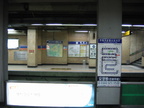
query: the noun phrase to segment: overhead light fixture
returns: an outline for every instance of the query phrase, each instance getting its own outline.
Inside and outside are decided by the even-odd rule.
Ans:
[[[125,33],[125,31],[120,32],[123,33]]]
[[[86,33],[90,31],[84,30],[76,30],[78,31],[74,31],[77,32],[82,33]]]
[[[54,26],[58,26],[63,24],[56,23],[52,23],[54,24],[45,24],[47,25]]]
[[[18,30],[12,29],[8,29],[8,34],[11,35],[26,35],[26,32],[23,30]]]
[[[64,26],[84,26],[81,24],[61,24]]]
[[[17,31],[15,29],[11,28],[9,29],[8,30],[8,34],[17,34]]]
[[[133,27],[144,27],[144,25],[133,25]]]
[[[42,26],[44,24],[32,24],[30,25],[37,26]]]
[[[85,26],[97,26],[97,24],[82,24]]]
[[[47,32],[61,32],[61,30],[47,30]]]
[[[9,27],[8,32],[14,32],[16,30],[11,28],[10,28]]]
[[[122,24],[122,27],[131,27],[133,25],[129,24]]]

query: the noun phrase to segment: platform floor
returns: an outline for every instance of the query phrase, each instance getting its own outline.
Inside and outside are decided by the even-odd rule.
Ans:
[[[96,69],[97,68],[89,68],[89,66],[87,65],[40,65],[36,67],[32,67],[31,69],[31,67],[27,67],[27,65],[8,65],[8,70],[11,71],[30,71],[35,72],[33,71],[40,72],[38,71],[45,72],[62,72],[60,71],[65,72],[87,72],[94,73]],[[121,70],[122,68],[122,73],[144,73],[144,68],[139,67],[131,65],[122,65]]]

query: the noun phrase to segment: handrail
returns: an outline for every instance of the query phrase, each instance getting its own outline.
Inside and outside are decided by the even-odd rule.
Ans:
[[[132,56],[144,51],[144,48],[141,49],[136,51],[130,54],[129,56]]]

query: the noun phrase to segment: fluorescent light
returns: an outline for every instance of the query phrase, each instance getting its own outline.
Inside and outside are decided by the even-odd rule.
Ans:
[[[47,32],[61,32],[61,30],[47,30]]]
[[[120,32],[123,33],[125,33],[125,31]]]
[[[36,26],[40,26],[44,24],[30,24]]]
[[[82,24],[85,26],[97,26],[97,24]]]
[[[90,31],[83,30],[79,30],[74,32],[79,32],[86,33]]]
[[[8,29],[8,32],[12,32],[16,30],[14,29],[10,28],[12,29]]]
[[[8,29],[8,34],[16,34],[18,32],[16,30],[11,28],[12,29]]]
[[[48,25],[52,25],[50,26],[54,25],[53,26],[61,25],[63,24],[59,24],[53,23],[55,24],[45,24]]]
[[[11,28],[7,30],[8,32],[8,34],[13,35],[26,35],[25,31],[23,30],[16,30]]]
[[[144,25],[133,25],[133,27],[144,27]]]
[[[123,27],[131,27],[133,25],[129,24],[122,24]]]

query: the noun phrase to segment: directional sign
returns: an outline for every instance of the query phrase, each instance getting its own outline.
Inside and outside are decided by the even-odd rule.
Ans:
[[[96,44],[90,44],[90,55],[89,53],[90,56],[88,57],[93,58],[95,59],[96,57]]]

